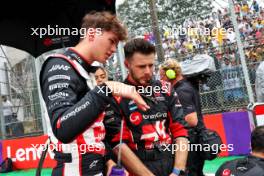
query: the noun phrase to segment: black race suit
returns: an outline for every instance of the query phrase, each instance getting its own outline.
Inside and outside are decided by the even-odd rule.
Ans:
[[[162,176],[167,176],[172,172],[174,161],[174,155],[171,149],[171,144],[175,143],[174,140],[179,137],[187,137],[187,131],[185,128],[186,124],[183,118],[183,110],[181,105],[178,100],[177,94],[169,89],[170,85],[164,82],[154,81],[149,86],[145,87],[145,92],[142,86],[137,86],[137,90],[150,107],[148,111],[144,112],[138,109],[135,103],[131,100],[120,97],[116,98],[117,103],[110,106],[106,111],[105,117],[106,137],[107,140],[114,148],[119,144],[121,120],[124,119],[124,125],[123,140],[155,175]],[[124,82],[127,84],[131,84],[128,79]]]
[[[52,175],[57,176],[64,176],[68,175],[73,176],[87,176],[102,175],[102,171],[104,170],[105,158],[105,146],[103,142],[105,134],[105,129],[103,124],[104,110],[107,105],[113,98],[108,97],[105,92],[110,92],[108,87],[104,85],[96,87],[92,90],[88,86],[93,86],[93,78],[90,73],[92,67],[84,62],[80,54],[70,48],[63,56],[55,55],[48,58],[43,65],[40,75],[40,83],[42,95],[46,105],[46,109],[49,117],[51,127],[55,140],[51,141],[58,147],[53,151],[56,153],[55,158],[57,161],[57,165],[53,170]]]

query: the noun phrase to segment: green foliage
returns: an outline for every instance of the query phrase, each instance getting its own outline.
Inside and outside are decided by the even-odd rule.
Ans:
[[[206,17],[212,10],[212,0],[156,0],[156,8],[158,16],[160,29],[175,27],[183,23],[185,19],[192,19],[197,20]],[[123,4],[118,7],[117,10],[119,16],[127,26],[129,30],[129,34],[133,37],[134,36],[145,34],[143,33],[152,31],[151,24],[150,12],[148,4],[149,0],[135,0],[131,1],[129,0],[125,0]]]

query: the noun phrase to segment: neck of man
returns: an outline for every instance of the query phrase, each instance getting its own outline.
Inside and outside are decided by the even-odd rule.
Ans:
[[[172,86],[175,86],[177,82],[181,81],[183,78],[183,76],[181,75],[179,75],[175,78],[177,79],[172,80],[171,83]]]
[[[90,47],[90,45],[86,44],[84,44],[84,41],[82,41],[74,47],[72,49],[76,51],[82,58],[84,61],[90,65],[94,62],[94,60],[91,53],[92,53]]]
[[[130,74],[128,74],[127,78],[128,82],[132,84],[133,85],[137,85],[136,81],[132,78]]]
[[[264,159],[264,152],[260,152],[252,151],[252,156],[253,156]]]
[[[146,85],[143,85],[141,84],[132,77],[131,74],[128,74],[127,79],[130,83],[131,84],[135,86],[141,86],[145,87],[149,85],[150,85],[150,83]]]

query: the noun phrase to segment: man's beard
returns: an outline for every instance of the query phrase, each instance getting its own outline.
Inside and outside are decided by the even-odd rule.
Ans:
[[[135,82],[137,85],[142,85],[141,81],[140,83],[140,78],[138,78],[137,79],[136,74],[133,74],[135,73],[131,70],[130,69],[130,74],[132,78]],[[151,83],[152,79],[151,78],[148,80],[144,80],[145,84],[144,82],[144,86],[147,85],[149,85]]]

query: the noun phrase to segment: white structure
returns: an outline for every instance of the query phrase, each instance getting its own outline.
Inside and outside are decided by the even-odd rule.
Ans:
[[[7,70],[6,65],[7,67],[7,61],[1,49],[0,52],[0,94],[5,95],[9,94],[8,93],[8,84],[7,86],[8,80],[8,74],[6,68]],[[7,52],[5,51],[6,49],[4,46],[3,48],[4,52]]]

